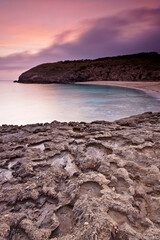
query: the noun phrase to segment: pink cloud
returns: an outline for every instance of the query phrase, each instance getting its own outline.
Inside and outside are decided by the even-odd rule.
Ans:
[[[159,39],[160,41],[160,33],[159,29],[160,23],[160,9],[156,8],[152,9],[148,8],[141,8],[137,9],[123,11],[113,16],[94,19],[82,23],[86,25],[84,32],[80,27],[80,33],[78,30],[72,29],[63,32],[57,36],[55,43],[54,43],[48,47],[44,48],[35,54],[30,54],[26,52],[18,54],[13,54],[6,57],[0,57],[0,69],[14,71],[19,69],[19,74],[26,69],[45,62],[52,62],[62,60],[71,59],[94,58],[117,55],[137,53],[137,52],[156,51],[160,52]],[[79,36],[70,42],[70,37],[75,34]]]

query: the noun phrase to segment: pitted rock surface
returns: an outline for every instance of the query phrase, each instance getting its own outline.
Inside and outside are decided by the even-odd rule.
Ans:
[[[51,123],[20,126],[4,125],[0,127],[0,240],[43,240],[47,239],[60,240],[160,240],[160,113],[143,113],[145,114],[130,117],[113,122],[97,121],[90,123],[79,122],[62,123],[55,121]]]

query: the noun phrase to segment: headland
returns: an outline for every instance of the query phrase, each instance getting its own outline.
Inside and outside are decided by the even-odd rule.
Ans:
[[[143,53],[113,57],[109,57],[91,60],[90,59],[82,60],[66,61],[62,61],[54,63],[47,63],[39,65],[21,74],[18,81],[20,83],[43,83],[41,84],[50,83],[64,83],[62,84],[70,83],[90,81],[135,81],[133,82],[140,81],[144,82],[151,81],[160,81],[160,54],[153,52],[149,53]]]

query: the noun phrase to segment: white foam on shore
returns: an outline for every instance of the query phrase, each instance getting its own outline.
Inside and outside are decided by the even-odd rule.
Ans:
[[[125,85],[129,83],[131,82],[123,82],[123,84],[126,83],[126,84],[122,86],[119,85],[119,81],[114,81],[114,84],[103,81],[90,81],[88,82],[77,82],[74,84],[84,84],[103,86],[109,86],[114,87],[125,88],[138,90],[144,92],[152,97],[157,99],[160,100],[160,92],[148,89],[143,88],[141,87],[129,86]]]

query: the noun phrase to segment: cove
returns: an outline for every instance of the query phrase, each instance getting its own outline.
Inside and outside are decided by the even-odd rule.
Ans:
[[[0,125],[5,124],[12,124],[21,125],[35,123],[40,123],[51,122],[55,120],[64,122],[75,121],[82,121],[89,122],[97,120],[102,120],[111,121],[137,114],[150,111],[155,112],[160,111],[160,101],[154,98],[143,91],[120,87],[116,87],[84,84],[15,84],[10,81],[0,81]]]

